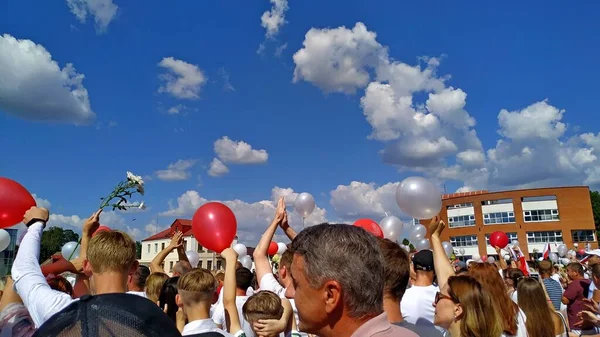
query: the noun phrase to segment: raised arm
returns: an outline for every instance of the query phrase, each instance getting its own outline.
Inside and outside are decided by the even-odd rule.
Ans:
[[[49,318],[66,307],[73,301],[68,294],[51,289],[47,283],[46,279],[43,275],[38,262],[42,232],[49,217],[49,212],[44,208],[33,207],[25,213],[24,222],[28,227],[27,231],[21,242],[19,249],[12,268],[12,275],[16,290],[30,314],[36,327],[40,326]]]
[[[236,304],[236,271],[237,253],[231,248],[227,248],[220,254],[225,260],[226,265],[225,272],[225,276],[223,288],[223,306],[224,308],[227,331],[234,334],[241,330],[242,331]]]
[[[178,247],[183,245],[183,241],[182,239],[183,235],[181,231],[176,231],[173,236],[169,245],[159,252],[155,258],[151,262],[150,267],[151,273],[164,272],[164,269],[160,266],[166,258],[173,250],[178,248]]]
[[[279,224],[283,219],[285,211],[285,207],[284,198],[282,197],[279,201],[276,209],[275,216],[273,220],[262,236],[257,246],[254,251],[253,256],[256,270],[257,278],[259,284],[264,276],[268,274],[272,274],[272,270],[268,258],[268,248],[278,227]]]
[[[502,253],[502,251],[499,247],[495,246],[494,248],[498,256],[498,261],[502,270],[504,270],[508,269],[508,266],[506,262]]]
[[[284,216],[280,226],[285,233],[288,238],[293,241],[297,234],[294,229],[290,226],[288,221],[287,210],[284,214]]]
[[[429,231],[431,235],[430,241],[432,248],[434,260],[434,266],[435,272],[440,288],[445,285],[450,277],[455,275],[455,272],[444,250],[440,236],[445,227],[445,223],[437,216],[431,220],[429,227]]]

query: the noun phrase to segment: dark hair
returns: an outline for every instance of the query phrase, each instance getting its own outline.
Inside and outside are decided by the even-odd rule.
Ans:
[[[600,278],[600,264],[595,264],[590,268],[593,276],[597,278]]]
[[[137,269],[133,275],[133,282],[134,284],[142,289],[144,289],[146,285],[146,281],[150,274],[150,270],[147,266],[141,265],[139,265]]]
[[[547,260],[542,260],[538,265],[538,269],[540,274],[550,275],[553,271],[553,266],[551,261]]]
[[[348,316],[356,318],[381,314],[383,310],[384,275],[383,258],[377,242],[376,237],[359,227],[342,224],[331,224],[325,223],[303,229],[292,242],[292,249],[295,255],[304,258],[304,274],[311,288],[319,288],[328,280],[338,281],[343,291],[343,305],[348,311]]]
[[[178,311],[178,307],[176,301],[176,296],[178,293],[178,288],[177,284],[179,280],[179,276],[171,278],[165,282],[160,292],[159,299],[159,307],[164,310],[165,304],[167,307],[167,315],[176,323],[176,312]]]
[[[387,239],[378,239],[379,246],[383,256],[384,262],[384,296],[391,296],[394,301],[397,301],[401,300],[406,290],[410,276],[410,264],[407,252],[397,244]]]
[[[510,268],[506,270],[506,278],[512,280],[513,283],[513,287],[516,289],[518,282],[520,278],[524,277],[524,275],[523,271],[518,268]]]
[[[67,294],[71,296],[73,296],[73,288],[70,282],[65,278],[61,276],[55,276],[47,281],[47,282],[51,289],[59,291]]]
[[[293,257],[293,252],[291,249],[287,249],[281,256],[279,264],[280,268],[283,267],[285,267],[288,271],[290,268],[292,263]]]
[[[237,288],[245,291],[251,286],[254,275],[252,273],[249,269],[243,267],[236,269],[236,286]]]
[[[579,275],[583,275],[584,273],[584,269],[581,263],[577,262],[572,262],[567,265],[567,270],[571,270],[578,273]]]

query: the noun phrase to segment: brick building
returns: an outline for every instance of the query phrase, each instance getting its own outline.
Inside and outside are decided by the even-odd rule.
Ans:
[[[569,249],[584,248],[586,243],[590,243],[594,249],[598,247],[589,191],[589,187],[558,187],[497,192],[479,191],[443,195],[443,207],[441,216],[448,223],[442,239],[451,242],[456,252],[460,247],[466,250],[461,258],[468,259],[474,254],[496,256],[494,250],[489,244],[489,234],[499,230],[508,234],[510,240],[518,240],[522,250],[531,253],[542,252],[545,243],[551,243],[551,249],[555,251],[558,244],[565,243]]]

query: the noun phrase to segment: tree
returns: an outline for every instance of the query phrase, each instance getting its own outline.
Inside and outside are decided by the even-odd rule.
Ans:
[[[40,263],[43,262],[62,249],[63,245],[67,243],[72,241],[77,242],[79,239],[79,235],[72,230],[68,229],[64,229],[60,227],[50,227],[42,233],[40,249]]]
[[[596,191],[590,191],[590,195],[592,207],[594,221],[595,223],[595,228],[600,231],[600,192]]]
[[[141,258],[142,247],[141,242],[137,241],[136,242],[136,258],[139,259]]]

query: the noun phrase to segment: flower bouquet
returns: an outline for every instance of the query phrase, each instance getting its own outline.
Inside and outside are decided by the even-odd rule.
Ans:
[[[144,182],[142,178],[128,171],[127,174],[127,178],[119,183],[107,197],[100,198],[101,202],[99,209],[103,209],[108,207],[112,207],[112,210],[120,210],[124,211],[131,208],[137,208],[143,211],[146,207],[144,202],[138,203],[130,203],[129,199],[135,194],[138,193],[144,196]],[[68,260],[70,261],[81,242],[81,237],[77,243],[77,244],[70,255]]]

